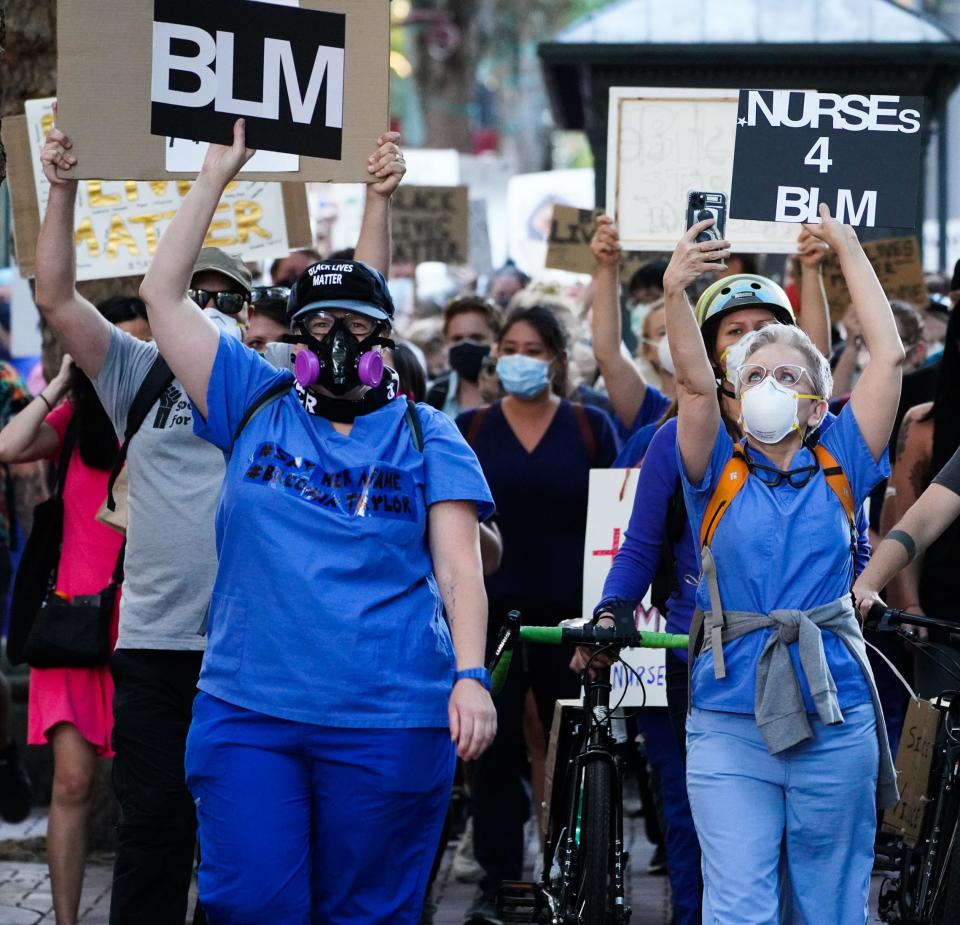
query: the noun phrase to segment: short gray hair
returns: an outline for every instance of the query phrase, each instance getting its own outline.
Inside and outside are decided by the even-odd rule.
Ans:
[[[772,323],[752,332],[742,339],[739,345],[742,349],[740,364],[746,363],[749,357],[762,347],[773,344],[780,344],[794,348],[803,354],[805,367],[810,375],[814,388],[814,393],[820,395],[825,401],[832,397],[833,382],[831,370],[828,361],[805,333],[797,326]]]

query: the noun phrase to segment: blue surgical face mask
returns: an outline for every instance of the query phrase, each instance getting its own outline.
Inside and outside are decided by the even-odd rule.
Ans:
[[[549,363],[543,360],[518,354],[500,357],[497,362],[497,373],[504,390],[509,394],[522,399],[530,399],[540,394],[549,384]]]

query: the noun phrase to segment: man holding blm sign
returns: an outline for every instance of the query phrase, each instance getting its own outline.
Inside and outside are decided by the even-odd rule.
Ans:
[[[302,2],[298,8],[236,0],[64,4],[60,124],[49,128],[41,162],[51,187],[37,247],[37,302],[49,327],[90,377],[127,451],[130,513],[118,650],[115,659],[115,785],[122,809],[111,922],[183,923],[200,817],[200,898],[211,923],[313,922],[412,925],[418,921],[448,802],[455,755],[472,760],[493,741],[497,725],[483,664],[487,608],[476,526],[493,509],[477,456],[444,415],[405,399],[406,385],[382,360],[393,349],[396,312],[385,278],[390,260],[466,262],[467,188],[409,188],[391,224],[391,200],[405,169],[396,134],[386,133],[388,22],[382,2]],[[745,90],[731,113],[729,219],[801,223],[802,279],[816,281],[798,308],[774,280],[754,273],[726,274],[731,247],[715,219],[694,215],[663,275],[664,353],[676,373],[677,400],[627,466],[646,462],[623,545],[595,613],[646,588],[648,567],[666,548],[671,625],[692,631],[686,784],[704,865],[703,920],[724,925],[773,925],[789,893],[803,922],[862,923],[867,902],[878,796],[882,805],[896,798],[879,698],[848,593],[865,555],[857,544],[858,509],[876,481],[886,474],[903,354],[888,303],[851,227],[914,228],[920,100],[874,95]],[[252,271],[234,254],[202,247],[222,195],[235,182],[365,181],[370,184],[356,253],[310,264],[291,287],[270,287],[269,299],[286,305],[282,351],[293,368],[275,369],[241,343]],[[140,344],[114,328],[76,291],[76,182],[171,182],[162,235],[149,238],[143,292],[157,344]],[[848,402],[835,417],[817,312],[825,317],[817,266],[829,250],[842,271],[870,359]],[[606,317],[618,318],[618,242],[610,220],[600,219],[591,256]],[[523,344],[526,399],[538,397],[568,356]],[[107,69],[82,22],[93,12],[130,45]],[[545,433],[507,419],[504,439],[533,456]],[[117,87],[118,106],[98,124],[84,99],[97,87]],[[692,923],[699,907],[694,854],[678,906]],[[670,663],[668,704],[684,701],[683,664]],[[631,533],[640,523],[653,539],[642,563]],[[646,486],[669,473],[669,491],[654,499]],[[726,194],[691,174],[688,188]]]

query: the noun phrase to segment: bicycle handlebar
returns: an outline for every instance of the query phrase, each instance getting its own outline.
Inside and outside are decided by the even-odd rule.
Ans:
[[[519,611],[510,611],[489,666],[492,675],[493,693],[498,693],[505,683],[512,659],[514,645],[518,639],[533,643],[552,645],[584,645],[599,648],[613,647],[620,648],[688,648],[688,638],[687,634],[677,634],[641,631],[624,625],[623,621],[614,626],[600,626],[590,623],[579,626],[522,626]]]
[[[953,622],[916,614],[893,608],[887,608],[879,604],[873,604],[870,609],[864,622],[865,628],[879,630],[891,630],[905,625],[925,628],[947,634],[950,641],[954,643],[960,643],[960,624]]]

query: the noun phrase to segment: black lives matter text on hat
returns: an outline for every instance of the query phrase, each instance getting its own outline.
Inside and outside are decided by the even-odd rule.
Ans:
[[[324,261],[307,268],[291,288],[287,309],[287,317],[291,323],[312,312],[333,309],[345,309],[393,324],[395,308],[384,277],[375,269],[360,261]]]
[[[740,90],[730,207],[731,218],[785,222],[818,222],[819,203],[826,203],[838,221],[865,227],[915,229],[918,216],[918,195],[921,158],[922,97],[827,93],[811,90]]]
[[[235,119],[245,117],[247,147],[339,160],[341,156],[343,120],[345,21],[343,14],[244,0],[154,0],[153,53],[151,76],[151,134],[230,144]]]

